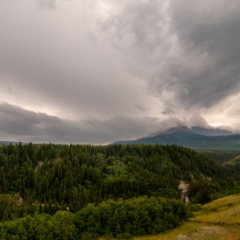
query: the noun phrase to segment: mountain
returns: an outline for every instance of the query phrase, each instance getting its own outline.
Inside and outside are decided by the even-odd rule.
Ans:
[[[201,127],[196,127],[188,128],[183,126],[181,127],[171,128],[166,131],[156,135],[137,139],[129,141],[118,141],[113,144],[152,144],[171,145],[173,144],[181,146],[188,147],[193,149],[197,149],[226,150],[240,150],[240,134],[235,134],[231,132],[225,130],[217,129],[208,129]]]
[[[196,126],[192,126],[194,127],[191,127],[192,132],[202,135],[209,136],[220,136],[233,135],[234,133],[230,131],[218,128],[207,128]]]

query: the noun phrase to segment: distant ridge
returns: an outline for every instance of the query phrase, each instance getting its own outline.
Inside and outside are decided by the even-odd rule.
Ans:
[[[191,128],[191,129],[184,126],[180,126],[182,127],[171,128],[159,134],[141,138],[135,140],[127,141],[118,141],[113,144],[152,144],[171,145],[173,144],[181,146],[188,147],[194,149],[209,149],[216,150],[240,150],[240,134],[235,134],[229,131],[218,129],[209,129],[201,127],[196,126]]]
[[[14,144],[14,145],[19,143],[19,142],[5,141],[0,141],[0,146],[6,145],[10,145],[11,143]]]

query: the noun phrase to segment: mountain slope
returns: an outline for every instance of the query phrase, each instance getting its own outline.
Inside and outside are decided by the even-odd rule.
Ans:
[[[206,149],[227,150],[240,150],[240,134],[223,135],[213,136],[199,134],[194,132],[194,130],[186,128],[173,128],[155,136],[146,137],[131,141],[123,141],[115,142],[115,144],[154,144],[169,145],[174,144],[195,149]],[[200,131],[203,132],[205,131]]]
[[[191,126],[191,131],[193,131],[193,132],[201,135],[210,136],[218,136],[233,135],[233,132],[227,130],[216,128],[206,128],[197,126],[193,126],[192,128]]]

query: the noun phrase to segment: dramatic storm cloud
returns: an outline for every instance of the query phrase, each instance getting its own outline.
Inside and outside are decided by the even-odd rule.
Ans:
[[[197,1],[185,0],[180,1],[162,0],[117,1],[109,0],[24,0],[20,1],[2,0],[0,6],[0,132],[2,140],[43,142],[106,143],[124,139],[134,139],[178,125],[227,126],[239,131],[239,123],[240,111],[238,105],[240,98],[240,49],[238,45],[240,41],[240,3],[232,0],[211,0]]]

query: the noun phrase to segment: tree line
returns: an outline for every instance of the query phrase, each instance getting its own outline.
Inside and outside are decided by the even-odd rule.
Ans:
[[[32,217],[28,214],[26,217],[0,223],[0,238],[5,240],[10,239],[67,239],[93,239],[101,237],[108,238],[122,238],[126,239],[135,236],[150,234],[154,234],[167,231],[181,225],[188,217],[188,210],[185,204],[179,200],[168,200],[158,197],[141,197],[125,200],[119,199],[118,201],[110,200],[103,202],[97,206],[90,204],[85,208],[78,211],[74,214],[66,211],[58,211],[55,215],[39,214]]]

